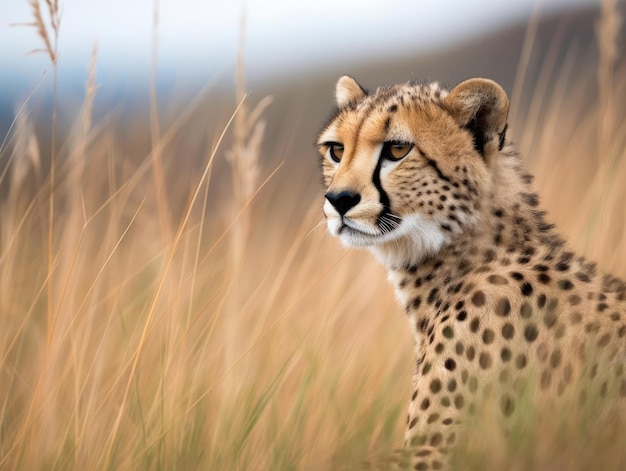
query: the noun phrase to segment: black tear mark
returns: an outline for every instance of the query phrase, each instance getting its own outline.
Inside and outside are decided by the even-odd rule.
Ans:
[[[383,160],[382,153],[379,157],[376,167],[373,174],[372,181],[380,196],[380,202],[383,208],[379,215],[378,214],[376,225],[385,232],[389,232],[389,221],[396,224],[400,222],[400,219],[391,212],[389,196],[383,188],[380,178],[380,174]],[[386,218],[387,224],[385,221]]]

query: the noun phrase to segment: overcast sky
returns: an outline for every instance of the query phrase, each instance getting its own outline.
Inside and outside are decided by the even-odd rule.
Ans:
[[[306,72],[329,61],[361,61],[386,55],[431,50],[485,31],[528,19],[538,4],[543,13],[566,6],[577,7],[598,3],[599,0],[267,0],[228,1],[206,0],[158,0],[160,17],[158,29],[160,65],[162,69],[208,76],[216,70],[232,67],[236,56],[242,13],[246,12],[245,45],[246,61],[250,80],[266,80],[290,71]],[[149,71],[154,0],[60,0],[63,13],[60,38],[61,66],[84,71],[88,64],[93,43],[97,40],[100,52],[99,69],[123,75]],[[26,56],[27,52],[42,46],[33,28],[8,26],[9,24],[32,21],[28,0],[0,0],[0,73],[36,79],[47,64],[45,55]]]

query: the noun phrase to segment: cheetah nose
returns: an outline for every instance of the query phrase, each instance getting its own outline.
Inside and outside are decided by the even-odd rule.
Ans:
[[[341,216],[345,215],[348,211],[359,203],[361,199],[360,195],[357,193],[349,191],[342,191],[337,193],[331,192],[327,192],[325,195],[326,199],[331,203]]]

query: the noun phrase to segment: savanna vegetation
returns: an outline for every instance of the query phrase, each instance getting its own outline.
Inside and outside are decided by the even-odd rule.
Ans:
[[[223,132],[207,137],[188,131],[198,127],[198,100],[189,101],[174,117],[160,113],[154,82],[149,116],[143,117],[145,134],[121,141],[114,111],[105,119],[94,121],[92,110],[97,96],[97,54],[95,50],[82,106],[70,129],[59,125],[56,110],[36,127],[22,106],[0,149],[0,469],[156,469],[267,470],[355,468],[354,462],[385,455],[401,445],[413,363],[411,338],[382,268],[366,252],[346,251],[326,235],[321,213],[322,191],[299,186],[311,177],[263,155],[264,113],[270,99],[251,104],[240,87],[236,103],[223,117]],[[595,70],[571,70],[566,60],[561,70],[547,72],[531,97],[513,92],[512,133],[527,158],[545,207],[577,252],[598,261],[602,269],[626,278],[626,69],[618,67],[616,41],[619,18],[613,1],[603,1],[598,31],[599,65]],[[617,469],[625,463],[626,428],[598,426],[584,411],[576,418],[578,427],[560,426],[560,418],[576,411],[553,409],[554,419],[540,421],[528,410],[521,408],[510,446],[496,457],[485,450],[485,440],[471,439],[455,458],[459,469]],[[47,0],[42,6],[33,0],[34,24],[52,64],[47,80],[54,80],[57,57],[56,38],[62,25],[57,0]],[[181,164],[180,157],[190,145],[203,149],[203,161]],[[525,120],[516,119],[515,102],[530,102]],[[599,90],[592,104],[587,101],[589,88]],[[519,81],[524,81],[524,58],[520,59]],[[310,145],[309,159],[318,158]]]

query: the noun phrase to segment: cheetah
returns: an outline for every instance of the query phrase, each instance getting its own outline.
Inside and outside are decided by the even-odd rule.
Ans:
[[[583,377],[591,377],[599,395],[614,394],[621,412],[626,401],[626,284],[614,276],[599,273],[595,264],[573,254],[539,207],[538,197],[531,187],[532,180],[512,142],[506,137],[509,101],[501,85],[484,78],[468,79],[449,91],[436,83],[406,83],[367,91],[352,78],[344,75],[336,84],[336,109],[319,134],[318,142],[325,193],[323,209],[329,231],[345,246],[366,248],[385,266],[399,302],[405,310],[414,340],[416,366],[405,435],[413,469],[443,469],[449,465],[449,452],[458,444],[465,417],[474,413],[481,397],[495,404],[506,440],[506,421],[522,400],[522,393],[559,400],[592,393],[579,386]]]

